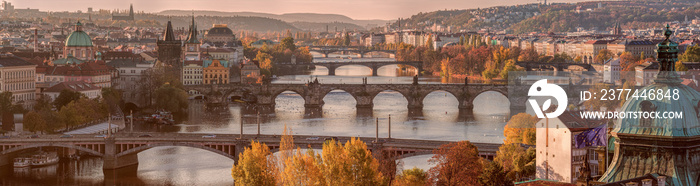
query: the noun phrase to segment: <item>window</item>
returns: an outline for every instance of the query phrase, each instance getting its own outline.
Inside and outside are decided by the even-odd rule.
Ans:
[[[644,112],[653,112],[656,110],[656,106],[652,103],[649,101],[645,101],[647,100],[640,102],[641,111]],[[642,127],[651,127],[652,123],[653,123],[653,119],[652,117],[647,115],[646,117],[642,116],[642,117],[639,124]]]

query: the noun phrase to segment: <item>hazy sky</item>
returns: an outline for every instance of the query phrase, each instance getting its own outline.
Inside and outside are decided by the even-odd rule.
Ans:
[[[81,10],[85,12],[89,6],[95,10],[102,9],[128,9],[130,2],[134,5],[135,11],[156,12],[172,9],[189,10],[210,10],[236,12],[247,11],[279,14],[286,13],[332,13],[345,15],[354,19],[396,19],[400,17],[408,17],[419,12],[427,12],[446,9],[459,9],[480,8],[496,6],[534,3],[538,0],[5,0],[12,3],[17,8],[37,8],[43,11],[72,11]],[[549,0],[548,2],[579,2],[585,0]]]

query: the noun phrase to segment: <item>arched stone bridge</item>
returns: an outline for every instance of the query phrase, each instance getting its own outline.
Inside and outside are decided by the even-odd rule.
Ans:
[[[378,76],[377,72],[379,68],[389,65],[407,65],[416,68],[419,72],[423,71],[423,63],[419,61],[368,61],[364,62],[321,62],[309,63],[310,65],[321,66],[328,68],[328,75],[336,75],[336,69],[343,66],[352,65],[357,65],[366,67],[371,68],[372,72],[372,76]],[[280,66],[293,66],[297,64],[277,64]],[[308,64],[303,64],[306,65]]]
[[[582,63],[556,63],[536,62],[516,62],[516,65],[526,69],[526,71],[532,71],[533,68],[540,68],[544,67],[553,68],[557,71],[564,71],[564,69],[566,69],[570,66],[578,66],[587,71],[595,71],[594,67],[590,64]]]
[[[166,146],[182,146],[203,149],[237,161],[239,156],[250,144],[251,140],[256,140],[269,146],[272,152],[278,151],[280,146],[280,136],[274,135],[244,135],[224,134],[217,134],[216,138],[203,138],[202,134],[152,133],[121,133],[109,138],[95,138],[91,135],[77,135],[72,138],[61,138],[57,135],[48,135],[37,138],[18,138],[0,139],[0,166],[11,165],[14,158],[23,151],[40,148],[47,149],[53,148],[58,151],[60,155],[67,155],[66,152],[81,152],[85,154],[102,157],[104,162],[103,169],[116,169],[138,164],[138,153],[155,147]],[[363,137],[359,139],[364,141],[373,152],[381,151],[395,158],[403,158],[418,155],[430,154],[441,145],[451,143],[451,141],[441,141],[379,138],[379,142],[374,138]],[[301,148],[308,148],[321,149],[325,139],[331,136],[312,136],[319,139],[312,140],[307,136],[294,136],[294,144]],[[472,143],[478,147],[480,156],[491,159],[495,156],[500,144],[480,143]],[[345,143],[351,137],[340,137],[336,136],[340,142]],[[151,137],[137,137],[145,134],[149,134]]]
[[[351,46],[309,46],[309,51],[311,52],[315,52],[319,53],[324,57],[328,57],[328,54],[339,52],[353,53],[358,55],[358,56],[362,58],[366,54],[372,52],[379,52],[391,54],[396,54],[396,50],[380,50],[368,49],[363,47]]]
[[[395,91],[400,93],[408,102],[407,108],[410,110],[423,108],[423,101],[426,96],[432,92],[437,91],[446,91],[453,95],[459,102],[458,106],[460,110],[471,111],[474,107],[473,101],[479,95],[485,92],[494,91],[508,97],[508,85],[502,84],[389,84],[330,84],[310,83],[308,84],[262,84],[264,85],[232,84],[198,85],[189,85],[184,87],[187,91],[194,90],[206,96],[209,105],[226,104],[229,98],[233,96],[246,97],[251,97],[255,99],[258,106],[274,108],[275,102],[275,98],[282,93],[286,91],[291,91],[300,95],[304,99],[304,103],[305,108],[321,108],[324,103],[323,98],[329,93],[334,90],[341,90],[350,94],[356,101],[356,108],[372,108],[374,99],[380,92],[387,91]],[[511,109],[520,110],[525,110],[525,99],[511,99]]]

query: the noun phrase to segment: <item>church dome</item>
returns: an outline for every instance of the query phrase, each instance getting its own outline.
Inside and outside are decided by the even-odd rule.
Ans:
[[[210,29],[207,33],[208,36],[232,36],[234,35],[232,30],[225,25],[214,25],[214,27]]]
[[[82,25],[79,21],[76,25],[76,30],[69,35],[65,43],[65,46],[70,47],[91,47],[93,46],[92,41],[90,37],[86,32],[82,31]]]
[[[623,105],[622,110],[626,112],[665,112],[682,113],[682,118],[654,118],[650,117],[644,118],[642,116],[634,117],[627,117],[616,121],[616,127],[612,132],[620,134],[627,134],[651,136],[678,137],[691,137],[700,135],[700,122],[698,116],[700,101],[700,94],[696,91],[688,86],[678,83],[656,83],[638,90],[637,92],[656,92],[661,90],[665,96],[668,91],[670,98],[666,97],[659,99],[649,100],[632,98]],[[676,94],[678,99],[673,99]]]

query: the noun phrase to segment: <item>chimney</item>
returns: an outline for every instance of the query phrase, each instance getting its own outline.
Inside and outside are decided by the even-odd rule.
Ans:
[[[660,186],[665,186],[666,182],[666,177],[664,176],[661,176],[657,177],[657,185]]]
[[[642,186],[652,186],[652,179],[645,179],[643,180],[642,181]]]
[[[35,31],[34,34],[34,52],[38,52],[38,31],[37,29],[33,30]]]

